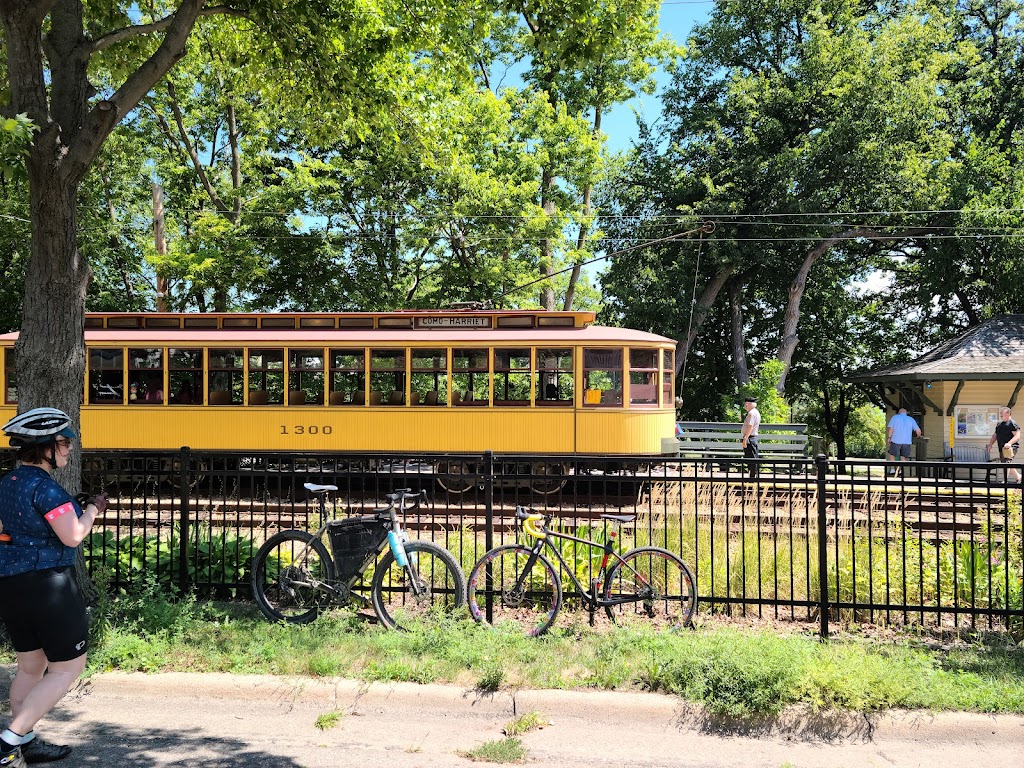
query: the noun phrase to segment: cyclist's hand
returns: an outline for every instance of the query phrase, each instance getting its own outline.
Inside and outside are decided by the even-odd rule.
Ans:
[[[101,492],[94,497],[91,502],[97,509],[97,514],[103,514],[108,506],[108,497],[106,492]]]

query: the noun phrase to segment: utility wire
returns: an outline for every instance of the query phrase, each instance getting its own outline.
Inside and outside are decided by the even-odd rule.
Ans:
[[[714,231],[714,223],[704,222],[698,228],[681,232],[659,239],[641,243],[596,257],[567,267],[511,289],[495,296],[492,300],[497,300],[531,286],[550,279],[567,271],[632,251],[644,247],[673,240],[697,233],[710,233]]]

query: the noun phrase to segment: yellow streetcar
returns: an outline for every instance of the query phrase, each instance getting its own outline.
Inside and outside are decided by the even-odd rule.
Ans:
[[[634,330],[594,325],[595,313],[472,309],[365,313],[188,314],[158,313],[88,313],[85,322],[87,365],[81,417],[85,449],[154,449],[318,451],[465,453],[486,451],[529,454],[653,454],[674,431],[674,340]],[[4,400],[0,420],[14,415],[17,405],[16,332],[0,336]]]

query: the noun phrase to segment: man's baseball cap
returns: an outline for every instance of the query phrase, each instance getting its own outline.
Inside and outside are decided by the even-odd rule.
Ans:
[[[745,397],[743,402],[748,402],[756,404],[757,400],[755,397]]]

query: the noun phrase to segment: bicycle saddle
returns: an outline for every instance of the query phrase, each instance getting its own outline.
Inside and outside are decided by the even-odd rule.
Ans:
[[[312,483],[304,483],[304,487],[312,493],[317,494],[338,490],[336,485],[320,485]]]

